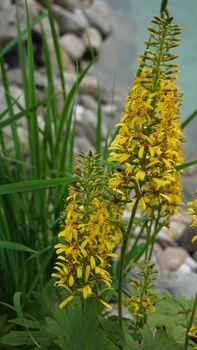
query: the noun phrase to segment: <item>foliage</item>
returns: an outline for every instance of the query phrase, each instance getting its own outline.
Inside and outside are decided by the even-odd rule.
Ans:
[[[177,56],[169,51],[179,44],[180,27],[173,24],[167,9],[167,0],[162,0],[161,17],[155,17],[152,22],[158,27],[149,28],[150,35],[145,52],[141,57],[133,88],[126,102],[123,116],[114,135],[109,135],[103,147],[101,138],[102,122],[101,93],[98,85],[98,110],[95,146],[100,155],[83,155],[87,165],[80,164],[77,174],[73,176],[75,129],[75,104],[79,87],[95,60],[79,73],[69,92],[66,88],[60,47],[49,2],[46,13],[31,21],[26,0],[26,29],[21,31],[19,19],[17,23],[17,37],[0,49],[1,76],[7,105],[0,115],[0,205],[0,279],[0,345],[2,350],[19,349],[68,350],[105,350],[158,350],[192,349],[196,335],[196,311],[197,296],[194,301],[187,301],[182,297],[174,298],[169,295],[154,295],[154,270],[151,260],[155,239],[162,226],[168,226],[170,217],[176,211],[181,199],[181,172],[197,162],[193,160],[184,163],[182,153],[183,129],[197,116],[196,111],[180,125],[180,102],[182,97],[175,82],[178,66],[171,62]],[[39,100],[36,92],[35,69],[31,29],[39,23],[41,31],[47,81],[44,98]],[[12,96],[5,61],[6,55],[17,43],[21,76],[24,88],[25,108]],[[49,20],[56,56],[61,91],[56,93],[47,39],[41,22],[46,16]],[[103,290],[111,303],[118,304],[118,316],[105,310],[99,300],[107,307],[106,302],[100,294]],[[56,263],[56,283],[62,290],[52,287],[51,274],[54,263],[54,244],[62,264]],[[18,134],[18,124],[22,119],[25,123],[28,137],[27,144],[23,144]],[[132,279],[133,288],[124,284],[134,266],[137,271],[137,280]],[[122,307],[130,301],[131,318],[123,317]],[[131,212],[130,220],[121,220],[123,209],[129,205]],[[12,137],[11,151],[6,141],[5,127],[10,128]],[[28,65],[26,66],[23,39],[26,35]],[[113,251],[121,239],[120,258]],[[39,124],[38,111],[44,116],[44,128]],[[57,101],[60,97],[61,107],[57,113]],[[195,209],[189,209],[195,220],[196,216]],[[58,239],[60,221],[63,227]],[[66,289],[69,294],[62,304]],[[139,243],[143,236],[146,242]],[[140,217],[135,216],[140,209]],[[143,256],[145,261],[139,263]],[[90,166],[93,159],[96,163]],[[195,207],[195,199],[191,204]],[[65,206],[63,211],[63,197]]]

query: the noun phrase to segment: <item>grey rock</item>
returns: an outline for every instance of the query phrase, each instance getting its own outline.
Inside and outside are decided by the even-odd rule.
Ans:
[[[196,272],[197,272],[197,263],[193,258],[189,256],[188,259],[187,257],[184,263],[185,264],[190,267],[191,271]]]
[[[61,47],[61,53],[62,63],[64,71],[73,72],[74,74],[75,69],[71,59],[67,53]],[[48,45],[50,56],[51,63],[54,70],[56,71],[58,70],[58,66],[57,62],[56,53],[55,51],[53,39],[48,39]]]
[[[73,10],[78,7],[80,7],[80,1],[78,0],[55,0],[55,3],[64,8],[64,9]]]
[[[178,269],[185,261],[189,256],[189,255],[187,252],[187,251],[180,247],[167,247],[163,252],[166,263],[166,265],[169,271],[174,271]]]
[[[0,11],[0,24],[1,22],[0,31],[0,45],[4,45],[5,44],[9,41],[17,36],[16,21],[16,9],[14,5],[13,5],[8,8],[7,8],[2,11]],[[21,28],[21,30],[25,28],[25,19],[24,12],[20,10],[19,13],[19,17]]]
[[[112,29],[111,23],[111,19],[113,12],[111,8],[102,0],[96,0],[93,4],[93,5],[88,8],[84,11],[87,17],[90,24],[91,25],[99,29],[103,36],[105,37],[109,35]]]
[[[87,48],[88,49],[91,51],[92,49],[96,52],[94,53],[99,53],[101,49],[102,45],[102,37],[100,31],[96,28],[92,26],[88,26],[90,27],[87,27],[83,35],[83,38]]]
[[[192,239],[197,233],[197,228],[195,227],[188,226],[184,231],[180,237],[177,241],[178,245],[182,247],[188,251],[190,253],[194,253],[197,249],[197,242],[192,243]]]
[[[0,2],[0,10],[4,10],[9,8],[11,4],[11,0],[4,0]]]
[[[75,139],[75,153],[78,153],[82,151],[88,152],[90,151],[95,152],[95,148],[88,139],[85,138],[81,136],[76,136]]]
[[[85,51],[85,44],[81,38],[72,33],[71,33],[61,36],[60,40],[61,46],[64,50],[64,51],[68,53],[73,60],[79,60],[84,55]]]
[[[86,75],[86,76],[83,80],[79,88],[79,92],[82,94],[86,94],[91,96],[95,98],[96,100],[98,93],[98,82],[96,77],[92,75]]]
[[[90,110],[96,113],[97,112],[97,108],[98,108],[96,100],[91,96],[89,95],[87,95],[83,94],[85,95],[80,95],[79,98],[79,104],[80,104],[85,107],[85,108]]]
[[[162,278],[162,282],[165,286],[167,290],[171,292],[174,296],[184,296],[188,299],[191,299],[195,297],[197,288],[197,274],[192,272],[193,273],[184,273],[180,270],[176,270],[178,271],[167,273],[163,279]]]
[[[60,35],[71,32],[72,33],[79,33],[83,30],[84,30],[87,25],[87,21],[83,13],[80,9],[78,9],[74,12],[69,11],[65,9],[64,9],[58,5],[54,5],[52,8],[55,19],[56,19],[59,26],[60,31]]]

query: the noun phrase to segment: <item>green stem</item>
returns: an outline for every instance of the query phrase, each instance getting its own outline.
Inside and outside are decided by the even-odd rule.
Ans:
[[[123,241],[121,249],[120,262],[119,272],[118,281],[118,319],[120,327],[122,328],[122,285],[123,277],[124,265],[125,255],[128,243],[129,238],[131,238],[131,231],[133,224],[137,208],[139,200],[140,199],[137,199],[133,208],[130,219],[128,227],[123,237]]]
[[[86,318],[85,305],[85,301],[83,297],[81,297],[82,313],[82,320],[83,332],[83,336],[84,350],[88,350],[87,337],[87,331]]]
[[[192,326],[193,321],[197,306],[197,292],[195,298],[193,306],[193,308],[189,323],[188,322],[188,326],[186,332],[185,342],[184,346],[184,350],[188,350],[189,337],[188,334],[189,331]]]

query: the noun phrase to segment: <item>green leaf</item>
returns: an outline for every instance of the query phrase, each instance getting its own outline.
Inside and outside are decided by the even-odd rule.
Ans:
[[[181,170],[189,167],[193,165],[197,164],[197,160],[191,160],[193,161],[186,162],[182,164],[175,167],[176,171],[180,171]]]
[[[77,177],[73,177],[69,176],[71,177],[61,178],[50,179],[36,180],[26,181],[9,184],[1,185],[0,188],[0,195],[7,194],[17,193],[18,192],[33,191],[45,188],[55,187],[59,185],[63,185],[64,184],[66,186],[72,183],[77,181],[78,179]]]
[[[168,337],[164,330],[160,330],[156,331],[156,334],[151,331],[146,325],[142,331],[142,334],[144,342],[144,350],[178,350],[183,349],[183,347],[178,345],[170,339]]]
[[[105,318],[101,316],[98,316],[99,323],[105,332],[106,332],[107,336],[115,345],[122,346],[123,338],[123,334],[119,326],[114,322],[110,321],[110,320]]]
[[[6,249],[11,250],[22,251],[32,253],[36,253],[38,252],[22,244],[15,242],[4,241],[0,241],[0,249]]]

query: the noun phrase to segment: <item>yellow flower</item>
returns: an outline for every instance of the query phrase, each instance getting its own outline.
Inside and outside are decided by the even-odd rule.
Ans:
[[[155,46],[155,51],[147,50],[143,57],[143,62],[139,61],[139,70],[130,93],[126,101],[124,111],[118,127],[118,131],[114,139],[109,148],[110,152],[109,161],[114,162],[118,166],[114,168],[114,172],[109,184],[114,189],[123,191],[126,197],[131,195],[131,201],[140,193],[139,207],[144,211],[149,213],[156,208],[161,207],[160,215],[164,224],[168,222],[171,215],[178,211],[178,207],[181,203],[181,195],[182,191],[181,180],[181,173],[174,171],[175,167],[183,163],[183,145],[184,137],[180,125],[180,108],[182,96],[175,82],[177,75],[177,66],[171,65],[170,60],[176,58],[177,56],[168,52],[173,45],[170,38],[180,32],[179,28],[175,31],[173,25],[165,15],[159,22],[156,18],[153,22],[158,24],[159,28],[158,32],[163,34],[163,43],[158,36],[157,44],[153,44],[150,38],[150,47]]]
[[[68,296],[60,305],[61,308],[73,300],[74,297],[81,294],[85,300],[90,297],[98,297],[103,304],[106,303],[100,295],[105,289],[102,288],[106,286],[110,289],[112,283],[109,271],[111,267],[111,258],[116,256],[114,250],[120,242],[121,236],[121,230],[116,226],[116,222],[120,217],[122,213],[122,206],[113,204],[115,193],[109,188],[107,180],[101,180],[100,174],[102,170],[99,164],[99,160],[97,155],[88,156],[83,153],[83,161],[80,165],[80,175],[78,167],[78,174],[80,181],[76,184],[69,187],[69,195],[65,201],[64,220],[62,224],[62,228],[58,236],[60,237],[60,243],[56,244],[57,261],[54,267],[55,271],[52,275],[56,280],[55,285],[63,288]]]

